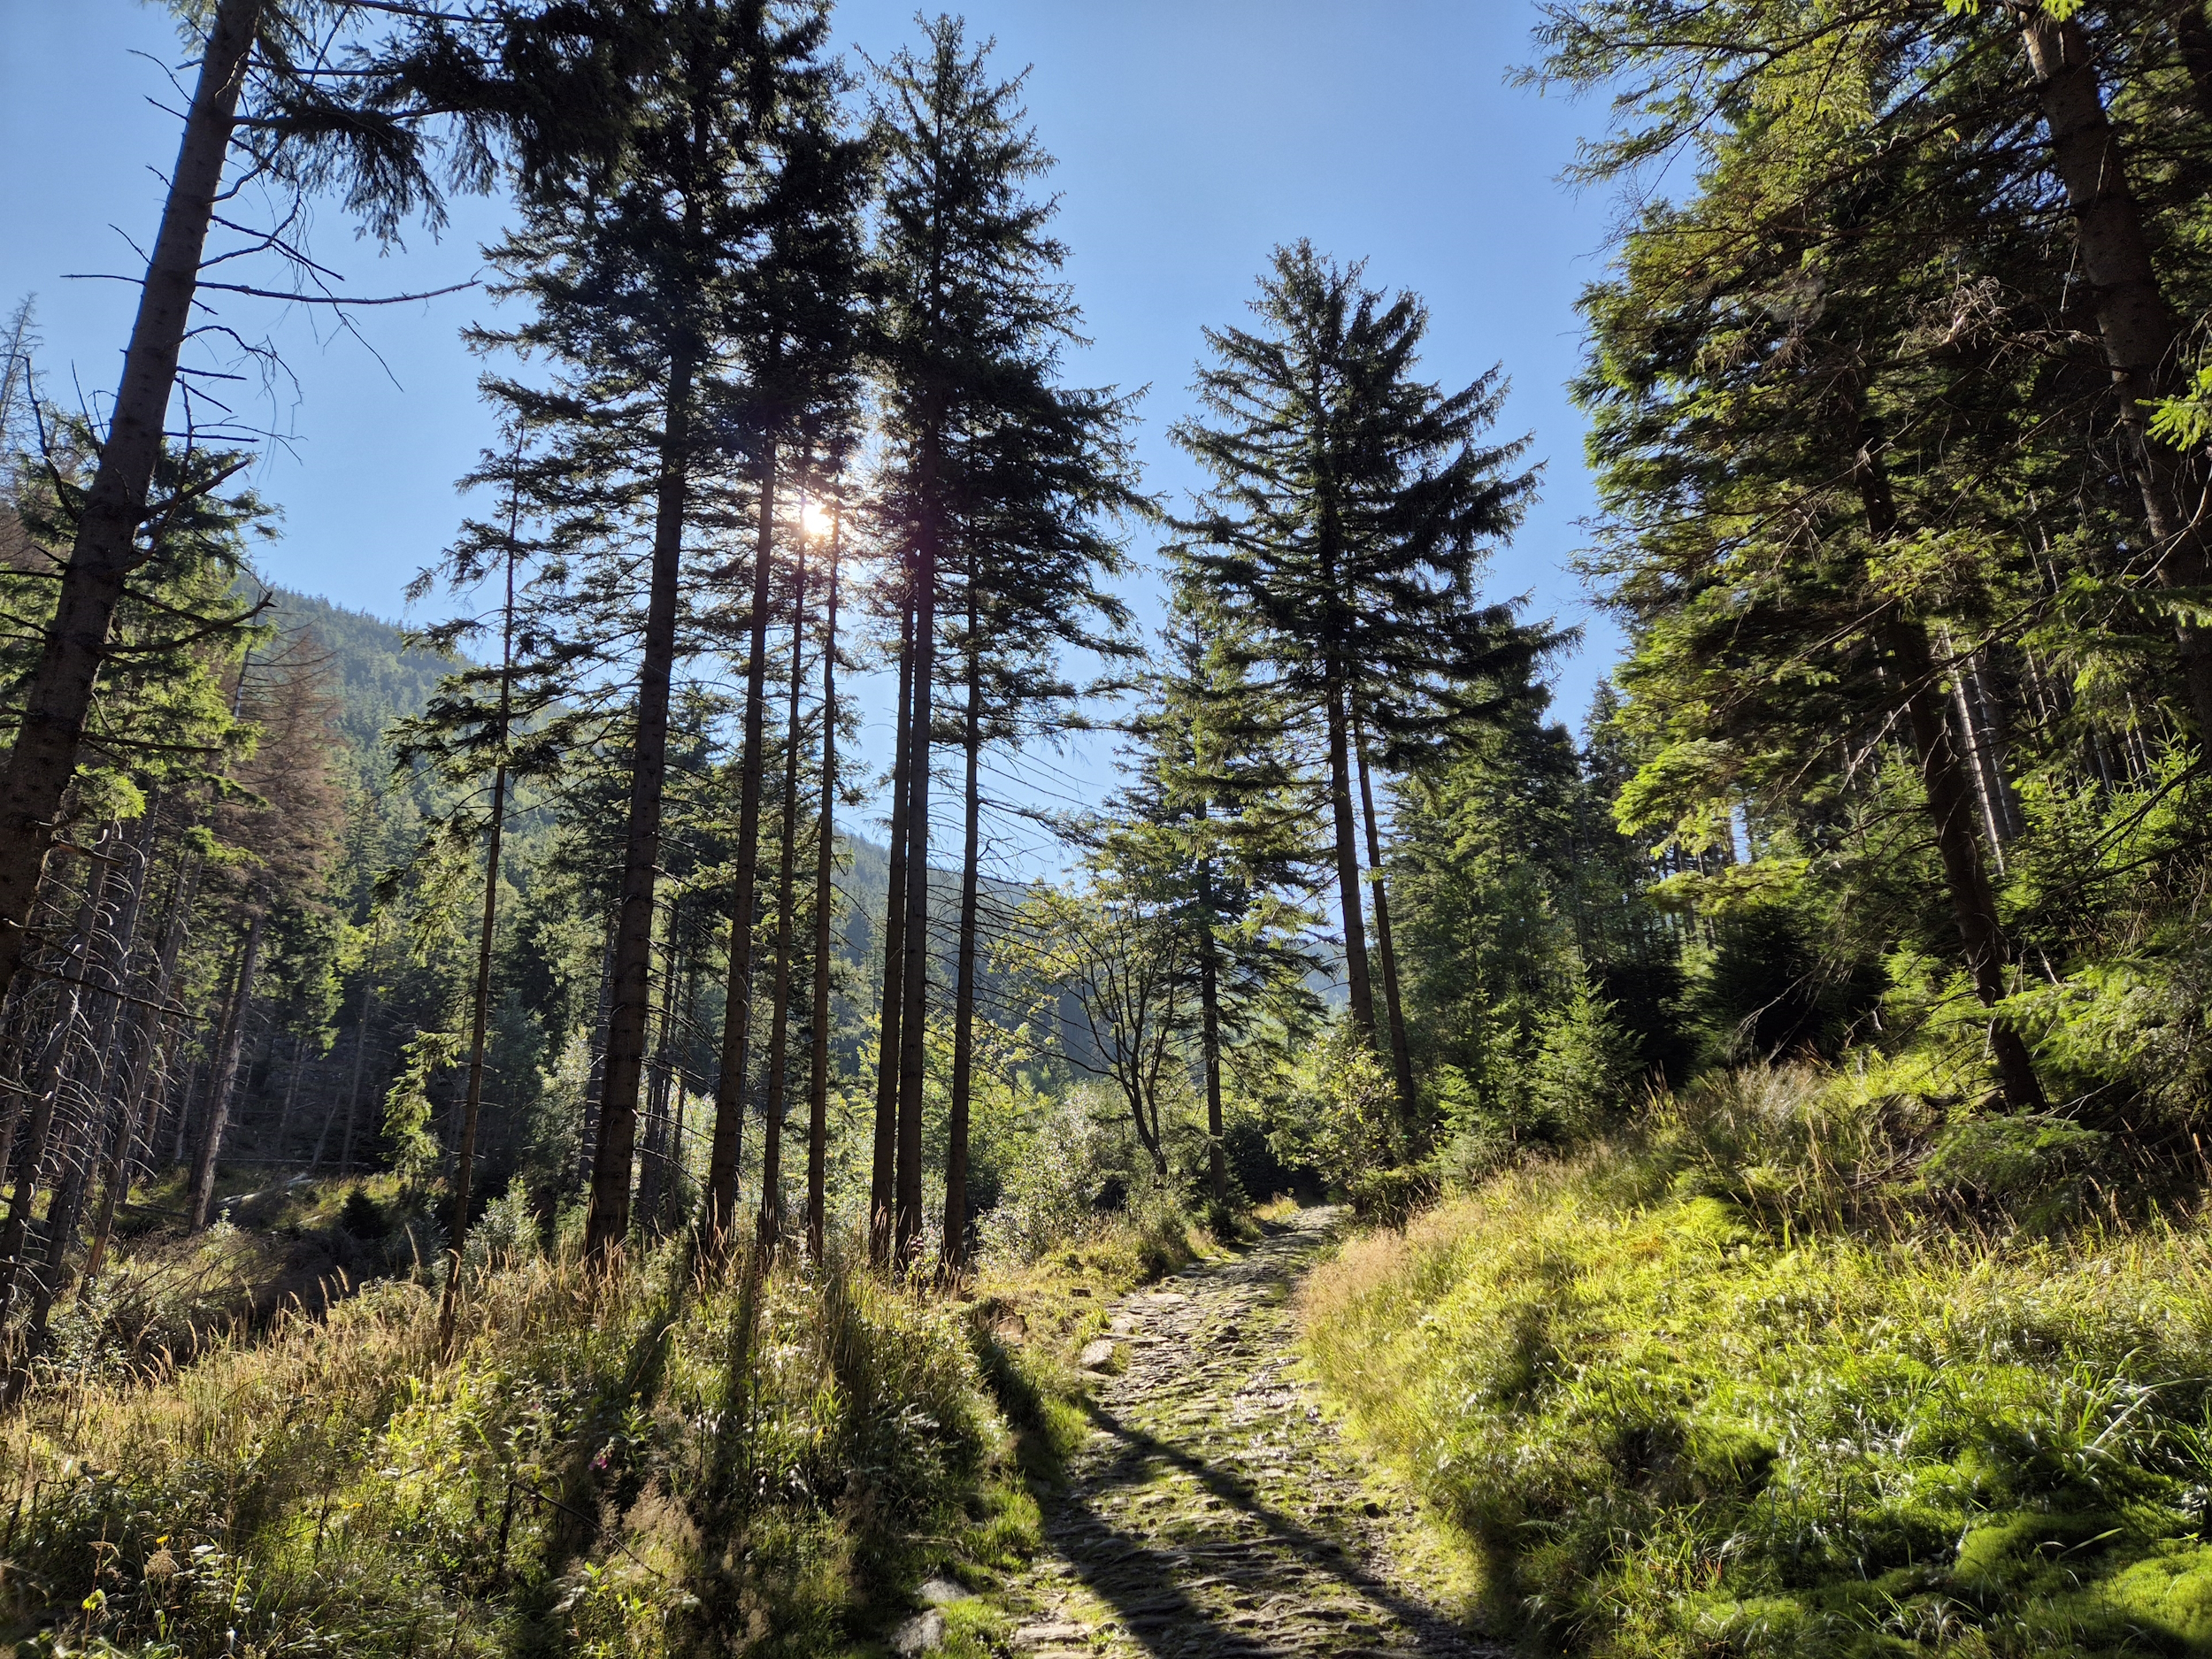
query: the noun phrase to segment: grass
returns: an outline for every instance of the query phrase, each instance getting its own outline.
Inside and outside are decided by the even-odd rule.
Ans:
[[[1089,1385],[1077,1365],[1083,1347],[1107,1331],[1106,1301],[1140,1285],[1164,1276],[1212,1251],[1213,1237],[1172,1205],[1151,1205],[1024,1263],[987,1262],[977,1280],[971,1319],[979,1359],[1011,1425],[1016,1465],[1032,1481],[1057,1482],[1066,1456],[1091,1430],[1083,1404]]]
[[[1494,1624],[1592,1655],[2212,1654],[2212,1228],[2157,1219],[2028,1233],[1990,1213],[1964,1231],[1898,1196],[1925,1189],[1928,1138],[1878,1122],[1811,1074],[1761,1074],[1659,1106],[1639,1133],[1570,1161],[1503,1173],[1396,1231],[1356,1240],[1309,1283],[1308,1355],[1351,1427],[1423,1493],[1478,1566]]]
[[[117,1323],[88,1317],[19,1413],[0,1422],[0,1653],[257,1654],[672,1655],[727,1651],[797,1655],[873,1653],[912,1609],[911,1586],[936,1575],[985,1591],[1034,1552],[1041,1520],[1028,1476],[1050,1470],[1079,1381],[1071,1360],[1106,1297],[1183,1259],[1203,1240],[1166,1212],[1108,1225],[1035,1263],[993,1267],[960,1298],[905,1291],[847,1264],[703,1285],[672,1247],[610,1281],[568,1260],[525,1257],[476,1279],[454,1349],[439,1351],[434,1293],[407,1278],[372,1281],[342,1300],[211,1326],[192,1353],[112,1355]],[[977,1659],[1004,1649],[1002,1622],[980,1596],[947,1609],[947,1659]],[[225,1304],[282,1239],[240,1228],[198,1248],[220,1256]],[[151,1240],[111,1281],[176,1283],[176,1246]],[[347,1194],[292,1201],[285,1221],[312,1229]]]

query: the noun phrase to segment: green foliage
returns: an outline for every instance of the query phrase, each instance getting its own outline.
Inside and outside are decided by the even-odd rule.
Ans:
[[[403,1048],[399,1073],[385,1100],[383,1122],[387,1151],[404,1186],[419,1187],[426,1181],[442,1161],[442,1150],[431,1127],[436,1109],[429,1092],[432,1080],[451,1068],[462,1044],[461,1033],[447,1031],[421,1032]]]
[[[2022,1183],[2038,1191],[2088,1143],[2062,1125],[1981,1124],[1928,1144],[1839,1080],[1816,1072],[1758,1070],[1660,1104],[1634,1136],[1563,1164],[1501,1175],[1395,1233],[1360,1242],[1316,1278],[1307,1331],[1313,1361],[1356,1427],[1465,1531],[1499,1617],[1592,1655],[2104,1654],[2193,1650],[2208,1636],[2203,1440],[2212,1340],[2195,1288],[2212,1244],[2196,1224],[2111,1233],[1967,1240],[1901,1208],[1917,1178]],[[1869,1202],[1886,1180],[1899,1208]]]
[[[434,1627],[442,1651],[488,1655],[536,1642],[581,1654],[674,1655],[775,1639],[783,1653],[841,1653],[898,1607],[896,1588],[932,1571],[1002,1571],[1034,1540],[1034,1506],[993,1472],[1002,1431],[957,1308],[924,1302],[839,1267],[694,1293],[680,1263],[651,1263],[614,1286],[539,1257],[516,1231],[511,1259],[472,1274],[457,1353],[438,1357],[434,1297],[403,1282],[374,1288],[319,1321],[291,1319],[259,1345],[225,1347],[154,1389],[97,1384],[41,1394],[0,1431],[14,1525],[5,1613],[73,1652],[103,1641],[130,1651],[322,1650],[399,1655]]]
[[[1535,1051],[1527,1069],[1526,1087],[1533,1125],[1554,1141],[1571,1141],[1586,1137],[1609,1119],[1621,1116],[1626,1088],[1639,1068],[1632,1041],[1616,1019],[1612,1005],[1594,994],[1586,982],[1578,982],[1565,1000],[1547,1011],[1538,1026]]]

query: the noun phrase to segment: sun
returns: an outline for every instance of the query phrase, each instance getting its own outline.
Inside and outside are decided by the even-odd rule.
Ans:
[[[834,522],[833,512],[819,502],[807,501],[802,508],[802,523],[804,534],[810,538],[818,538],[828,534]]]

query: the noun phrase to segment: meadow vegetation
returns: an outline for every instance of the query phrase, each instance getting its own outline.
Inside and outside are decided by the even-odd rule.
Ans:
[[[2124,1183],[2108,1138],[2062,1124],[1953,1115],[1861,1072],[1783,1065],[1724,1071],[1651,1101],[1627,1126],[1577,1151],[1494,1171],[1397,1230],[1363,1237],[1313,1278],[1307,1300],[1309,1355],[1355,1431],[1402,1471],[1479,1563],[1496,1628],[1601,1655],[2198,1653],[2212,1642],[2212,1233],[2193,1206]]]
[[[932,1577],[984,1590],[1035,1548],[1039,1511],[1026,1476],[1050,1473],[1080,1417],[1075,1356],[1112,1294],[1193,1256],[1208,1240],[1164,1194],[1143,1194],[1123,1213],[1088,1216],[1040,1252],[993,1254],[977,1281],[956,1296],[887,1282],[843,1248],[826,1261],[718,1278],[696,1273],[677,1241],[611,1274],[585,1265],[580,1225],[542,1250],[533,1230],[481,1225],[459,1330],[441,1343],[436,1286],[424,1274],[376,1279],[321,1311],[298,1308],[208,1333],[191,1363],[106,1342],[88,1318],[58,1342],[24,1408],[0,1424],[0,1637],[24,1639],[17,1652],[665,1655],[709,1651],[839,1653],[886,1635],[912,1610],[911,1591]],[[946,1653],[987,1653],[994,1617],[980,1600],[950,1609]]]

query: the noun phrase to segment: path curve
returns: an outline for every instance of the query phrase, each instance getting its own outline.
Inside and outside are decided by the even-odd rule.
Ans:
[[[1359,1460],[1322,1416],[1313,1386],[1298,1375],[1292,1290],[1345,1225],[1342,1211],[1317,1207],[1271,1227],[1263,1240],[1123,1298],[1109,1309],[1121,1373],[1104,1379],[1091,1400],[1092,1434],[1069,1459],[1064,1486],[1044,1494],[1045,1549],[1007,1594],[1017,1652],[1043,1659],[1119,1658],[1251,1659],[1289,1655],[1496,1659],[1506,1651],[1479,1640],[1446,1616],[1396,1545],[1412,1534],[1410,1502],[1365,1479]]]

